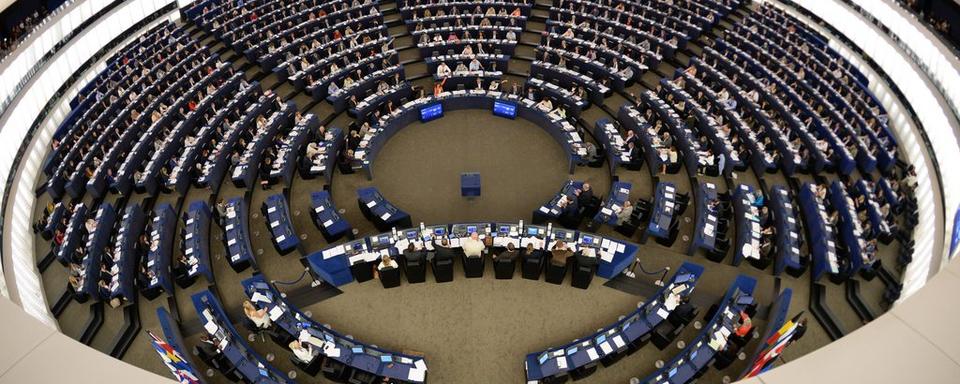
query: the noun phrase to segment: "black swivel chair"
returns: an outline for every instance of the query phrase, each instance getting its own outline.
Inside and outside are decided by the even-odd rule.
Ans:
[[[401,282],[401,273],[399,268],[386,268],[378,270],[381,284],[385,288],[392,288],[400,286]]]
[[[562,284],[568,269],[568,263],[566,258],[554,261],[554,258],[559,256],[551,254],[550,256],[551,260],[545,263],[546,264],[545,271],[545,279],[548,283],[557,284]]]
[[[345,383],[352,372],[353,369],[334,359],[324,359],[321,365],[321,371],[324,377],[336,383]]]
[[[519,251],[505,251],[500,253],[500,254],[494,262],[495,278],[498,279],[512,279],[516,266],[516,261]]]
[[[434,276],[437,282],[448,282],[453,281],[453,266],[454,262],[452,249],[437,247],[437,250],[431,264]]]
[[[462,256],[462,259],[465,277],[470,278],[480,278],[483,276],[485,265],[485,259],[482,253],[480,256],[475,256],[469,257],[465,255]]]
[[[379,381],[377,376],[368,372],[354,369],[350,374],[348,378],[347,383],[352,384],[371,384],[375,383]]]
[[[289,359],[293,365],[305,373],[311,376],[315,377],[320,371],[323,363],[324,357],[323,355],[317,355],[311,362],[307,363],[302,361],[294,356],[291,356]]]
[[[521,268],[522,272],[522,277],[526,279],[539,280],[544,267],[545,252],[541,250],[534,250],[531,252],[525,252],[522,256],[522,264]]]
[[[589,257],[579,254],[576,256],[573,269],[571,285],[578,288],[587,289],[591,282],[595,273],[597,261],[595,257]]]
[[[425,252],[421,251],[417,251],[415,252],[408,252],[404,254],[403,272],[406,276],[408,283],[421,283],[425,282],[426,267]]]

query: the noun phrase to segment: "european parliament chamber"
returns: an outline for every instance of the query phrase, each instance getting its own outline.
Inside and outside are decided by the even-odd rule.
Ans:
[[[950,170],[960,159],[960,45],[960,3],[946,0],[4,0],[0,2],[2,168],[2,307],[0,383],[567,383],[955,383],[960,374],[960,333],[955,328],[960,280],[960,173]]]

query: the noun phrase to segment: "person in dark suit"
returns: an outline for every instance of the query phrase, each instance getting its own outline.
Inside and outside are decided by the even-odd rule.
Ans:
[[[582,188],[578,195],[577,201],[579,205],[583,207],[587,207],[591,205],[594,196],[593,191],[589,183],[584,182]]]
[[[417,250],[415,244],[411,242],[403,253],[404,259],[407,263],[417,263],[421,262],[425,259],[426,255],[424,254],[427,252],[421,250]]]
[[[456,255],[454,250],[450,248],[448,239],[444,238],[437,244],[435,241],[435,247],[434,247],[436,251],[434,256],[435,262],[441,260],[452,260]]]
[[[519,255],[519,250],[516,249],[513,243],[508,243],[506,249],[498,254],[492,256],[493,259],[498,262],[513,262]]]

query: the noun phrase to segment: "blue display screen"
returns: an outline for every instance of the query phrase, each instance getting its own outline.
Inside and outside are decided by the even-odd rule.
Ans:
[[[499,232],[502,233],[509,233],[510,231],[510,227],[508,226],[500,226],[499,228]]]
[[[439,118],[443,116],[443,107],[441,103],[432,103],[420,108],[420,118],[421,122],[425,122]]]
[[[493,114],[497,116],[513,119],[515,119],[517,114],[517,104],[515,103],[497,100],[495,100],[493,107]]]
[[[591,245],[593,242],[593,238],[590,236],[583,236],[582,240],[582,244],[587,245]]]
[[[435,228],[434,230],[434,234],[438,236],[442,236],[445,232],[446,231],[442,228]]]
[[[536,228],[531,227],[530,229],[529,227],[527,232],[529,234],[527,235],[534,236],[539,234],[539,230]]]
[[[472,233],[477,232],[477,226],[467,226],[467,232],[468,234]]]

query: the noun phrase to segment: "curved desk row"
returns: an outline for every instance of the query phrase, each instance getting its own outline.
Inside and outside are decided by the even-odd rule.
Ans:
[[[633,170],[638,170],[642,161],[642,157],[633,160],[628,144],[620,133],[615,124],[605,117],[595,122],[594,135],[604,153],[605,153],[611,177],[616,176],[617,169],[621,166]],[[639,148],[636,152],[639,153]]]
[[[102,277],[101,268],[106,257],[106,249],[111,239],[116,216],[116,211],[110,203],[105,202],[100,205],[94,218],[96,225],[94,231],[88,234],[86,245],[86,253],[81,261],[83,274],[80,288],[76,293],[75,299],[82,302],[91,299],[99,301],[104,297],[109,296],[109,292],[101,292],[99,285]]]
[[[337,365],[348,368],[354,372],[347,372],[338,367],[331,368],[329,374],[345,379],[350,376],[352,383],[374,383],[378,382],[405,383],[425,383],[427,378],[427,366],[423,357],[410,355],[384,349],[357,341],[315,321],[290,304],[278,290],[261,275],[257,274],[241,282],[245,292],[256,307],[267,310],[274,325],[288,335],[290,339],[298,339],[303,346],[308,348],[313,356],[312,361],[303,361],[293,357],[300,363],[313,366],[320,358],[326,366]]]
[[[577,206],[578,198],[576,194],[576,190],[582,190],[583,186],[583,181],[567,180],[560,190],[552,199],[537,209],[533,211],[533,224],[541,224],[551,219],[556,219],[563,215],[568,209],[573,212],[580,213]]]
[[[192,302],[202,324],[205,333],[209,336],[220,356],[230,363],[230,371],[249,383],[277,383],[294,384],[286,375],[273,367],[246,342],[246,338],[239,333],[217,299],[212,292],[205,290],[191,296]]]
[[[189,286],[200,276],[204,276],[209,284],[214,284],[214,277],[210,259],[210,230],[212,211],[208,203],[202,200],[190,202],[184,221],[184,226],[182,231],[183,241],[181,246],[183,254],[187,261],[186,265],[180,265],[185,271],[184,281],[180,285]]]
[[[632,187],[631,183],[616,181],[612,185],[608,196],[604,203],[596,214],[593,219],[596,223],[606,224],[612,226],[616,226],[618,221],[618,214],[623,208],[624,204],[630,200],[630,194]]]
[[[315,132],[321,123],[315,114],[310,113],[303,116],[284,137],[276,148],[276,158],[269,171],[268,176],[269,183],[279,183],[284,186],[288,186],[292,183],[294,171],[297,166],[298,160],[302,155],[304,147],[310,139],[316,136]]]
[[[345,235],[352,237],[352,228],[345,218],[338,212],[328,191],[319,191],[311,193],[311,216],[316,226],[321,232],[328,243],[332,243],[338,240]]]
[[[579,375],[591,373],[598,361],[603,362],[605,366],[611,364],[625,354],[636,350],[649,340],[654,329],[668,318],[681,301],[691,295],[704,269],[701,265],[684,262],[670,280],[636,310],[613,323],[588,336],[580,338],[568,344],[528,354],[525,360],[527,383],[551,380],[561,380],[569,374]]]
[[[698,336],[687,345],[687,347],[661,368],[640,382],[651,384],[681,384],[688,383],[696,379],[713,363],[718,353],[724,350],[730,342],[729,338],[734,331],[741,312],[757,304],[752,295],[756,284],[756,279],[740,274],[728,290],[710,321],[704,325]]]
[[[792,197],[786,188],[780,185],[776,185],[771,188],[770,199],[770,210],[773,216],[777,239],[777,253],[774,268],[774,274],[778,275],[785,271],[792,276],[796,277],[802,274],[806,268],[807,260],[799,254],[802,242],[796,210],[792,201]]]
[[[335,286],[345,285],[356,280],[361,282],[369,279],[371,263],[376,262],[383,255],[399,256],[413,243],[416,250],[436,251],[437,243],[445,239],[450,242],[448,248],[459,249],[471,232],[476,232],[482,237],[493,236],[493,247],[505,247],[511,243],[518,249],[533,243],[535,250],[551,250],[558,240],[564,241],[570,249],[596,261],[596,275],[606,279],[612,279],[626,269],[635,258],[639,245],[631,242],[609,238],[590,233],[554,227],[513,223],[476,222],[425,226],[421,223],[420,227],[401,229],[329,246],[306,256],[301,262],[309,268],[314,278]]]
[[[817,282],[824,273],[829,273],[831,277],[838,276],[841,272],[841,262],[837,255],[834,229],[828,220],[827,212],[822,200],[817,196],[816,187],[810,183],[804,183],[800,189],[798,199],[802,212],[808,240],[808,250],[812,258],[812,280]]]
[[[248,224],[248,211],[247,202],[241,197],[236,197],[228,200],[225,210],[225,217],[221,219],[224,227],[225,234],[224,239],[229,257],[228,261],[230,265],[235,271],[240,272],[252,266],[256,269],[256,261],[250,239]]]
[[[111,269],[110,296],[103,299],[122,298],[124,302],[130,303],[135,300],[137,292],[135,287],[137,268],[140,257],[140,252],[138,244],[145,225],[146,216],[139,204],[133,203],[125,208],[114,244],[114,265]]]
[[[201,384],[206,383],[196,365],[190,360],[192,355],[187,348],[180,331],[179,326],[165,307],[161,306],[157,308],[157,315],[160,327],[164,336],[165,340],[161,339],[150,331],[146,331],[152,340],[154,347],[173,376],[181,383],[197,383]]]
[[[536,107],[536,102],[525,98],[496,91],[477,90],[465,91],[459,90],[409,101],[392,113],[381,117],[375,126],[365,135],[356,152],[356,159],[353,163],[354,169],[362,169],[366,171],[368,178],[373,179],[372,170],[377,154],[391,137],[405,127],[419,120],[421,116],[420,109],[438,104],[442,106],[443,111],[471,109],[481,109],[492,110],[496,101],[515,105],[517,116],[538,125],[550,134],[563,148],[567,154],[570,174],[586,152],[582,139],[576,127],[565,119],[543,111]]]
[[[295,231],[286,198],[284,194],[274,194],[267,197],[262,205],[262,211],[272,238],[273,243],[281,255],[289,252],[295,249],[300,243],[299,237]]]
[[[717,255],[717,261],[721,261],[727,250],[721,248],[719,238],[726,235],[725,228],[721,228],[720,223],[723,213],[720,209],[719,202],[719,197],[716,185],[710,182],[700,182],[695,195],[697,201],[695,205],[696,210],[695,219],[695,227],[693,239],[689,248],[688,255],[692,255],[697,248],[702,249],[712,254],[718,253],[719,249],[724,251],[722,255]]]
[[[145,261],[147,273],[146,279],[147,285],[143,293],[146,297],[153,299],[163,291],[169,295],[173,295],[173,281],[171,271],[172,255],[177,219],[173,206],[168,203],[163,203],[155,207],[150,228],[150,244]]]
[[[75,253],[78,245],[81,240],[81,236],[85,230],[84,226],[88,209],[84,203],[81,202],[74,205],[73,212],[68,221],[63,233],[63,239],[56,251],[56,258],[62,265],[67,266],[72,262],[75,262]]]
[[[379,230],[384,231],[396,227],[404,228],[412,226],[410,215],[387,200],[383,196],[375,187],[368,187],[357,190],[358,201],[358,205],[361,211],[366,218],[374,223]]]
[[[318,138],[317,148],[318,154],[313,158],[303,155],[301,159],[300,169],[301,177],[305,179],[312,179],[318,177],[324,177],[325,186],[329,186],[331,183],[338,154],[344,146],[344,141],[345,134],[343,130],[337,127],[333,127],[328,129],[323,138]]]
[[[734,265],[739,265],[742,260],[746,259],[754,266],[760,269],[765,269],[769,262],[761,252],[761,234],[763,229],[760,214],[760,208],[757,204],[757,193],[751,185],[739,184],[731,196],[731,203],[733,207],[737,241],[734,250]],[[781,243],[774,243],[782,246],[786,245]]]

